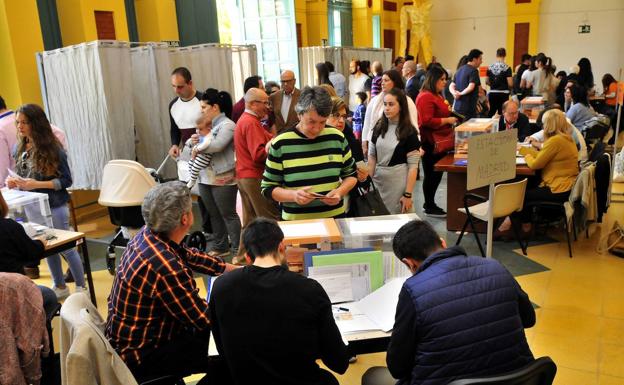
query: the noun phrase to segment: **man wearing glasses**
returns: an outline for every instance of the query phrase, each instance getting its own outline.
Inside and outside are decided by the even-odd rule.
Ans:
[[[286,70],[282,72],[280,77],[281,85],[281,91],[273,93],[270,98],[271,105],[273,106],[274,122],[277,134],[282,132],[287,129],[294,127],[299,121],[299,119],[294,109],[300,95],[300,90],[295,87],[296,78],[293,71]]]
[[[255,218],[261,216],[278,220],[278,213],[276,206],[261,194],[260,186],[267,156],[266,147],[268,142],[272,140],[272,135],[262,126],[261,121],[268,113],[269,99],[265,91],[258,88],[250,88],[244,96],[245,104],[245,110],[236,124],[234,139],[236,158],[236,176],[243,207],[243,229]]]

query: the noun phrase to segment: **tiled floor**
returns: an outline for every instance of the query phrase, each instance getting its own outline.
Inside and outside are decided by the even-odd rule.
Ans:
[[[535,357],[550,355],[558,367],[555,385],[624,385],[624,260],[608,254],[596,253],[596,246],[602,234],[610,229],[615,218],[624,223],[624,203],[612,203],[605,222],[591,226],[589,240],[582,233],[573,245],[574,257],[569,259],[566,242],[552,242],[531,246],[528,250],[528,259],[541,268],[528,267],[529,274],[524,270],[508,266],[518,280],[537,307],[537,325],[525,332]],[[371,366],[385,364],[385,352],[358,356],[358,361],[350,366],[346,374],[338,377],[341,384],[359,385],[362,373]],[[97,293],[98,307],[102,315],[106,315],[106,299],[112,283],[112,277],[105,269],[93,273]],[[81,225],[80,229],[95,237],[110,233],[113,229],[106,217]],[[501,261],[507,265],[524,260],[517,250]],[[37,283],[50,284],[46,263],[42,263],[42,277]],[[515,244],[497,244],[493,250],[503,253]],[[102,266],[101,260],[103,255],[91,255],[95,265]],[[624,185],[615,185],[614,191],[624,191]],[[203,280],[198,279],[198,284],[205,296]],[[564,239],[556,233],[555,238]],[[454,233],[447,236],[452,239]]]

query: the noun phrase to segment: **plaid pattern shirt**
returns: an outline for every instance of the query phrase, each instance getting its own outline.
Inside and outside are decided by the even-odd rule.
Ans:
[[[221,258],[209,256],[203,252],[185,247],[164,239],[144,226],[128,244],[121,259],[108,300],[108,314],[106,326],[106,336],[124,361],[129,365],[138,365],[146,354],[172,339],[179,333],[185,329],[207,330],[210,325],[207,301],[198,295],[199,290],[193,278],[192,270],[209,275],[221,275],[225,268],[225,262]]]

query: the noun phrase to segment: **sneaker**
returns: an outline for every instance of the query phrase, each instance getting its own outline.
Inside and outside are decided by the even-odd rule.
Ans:
[[[89,295],[88,288],[82,286],[78,286],[78,284],[75,289],[75,293],[84,293],[88,296]]]
[[[195,180],[189,180],[187,183],[187,187],[188,189],[192,189],[194,186],[196,182]]]
[[[66,287],[63,289],[53,286],[52,289],[56,295],[58,301],[65,298],[69,296],[70,292],[68,287]]]
[[[446,217],[446,212],[438,206],[433,206],[435,207],[427,208],[425,210],[425,215],[431,217],[443,218]]]

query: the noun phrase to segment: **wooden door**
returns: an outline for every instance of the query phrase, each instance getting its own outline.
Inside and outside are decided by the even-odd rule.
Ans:
[[[526,53],[528,53],[528,44],[530,27],[530,23],[515,23],[514,34],[514,52],[513,69],[521,62],[521,56]]]
[[[394,61],[396,48],[395,47],[396,31],[392,29],[384,29],[383,32],[383,47],[392,49],[392,57]]]
[[[114,23],[113,12],[111,11],[94,11],[95,17],[97,34],[98,40],[116,40],[116,36]]]

